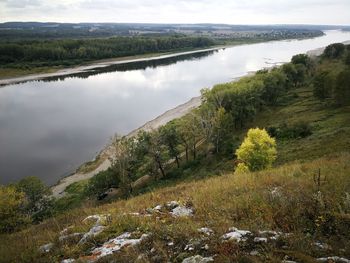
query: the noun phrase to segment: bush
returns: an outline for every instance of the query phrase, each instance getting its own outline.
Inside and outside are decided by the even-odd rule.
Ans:
[[[341,72],[340,72],[337,77],[334,89],[334,96],[337,104],[341,106],[350,105],[350,70],[345,70]]]
[[[271,126],[266,129],[269,135],[275,138],[280,139],[293,139],[304,138],[311,135],[312,131],[311,127],[308,123],[304,122],[297,122],[297,123],[290,125],[286,125],[288,124],[284,123],[278,126]]]
[[[6,187],[4,186],[0,186],[0,233],[9,232],[22,228],[26,224],[30,223],[30,218],[24,215],[23,211],[26,204],[25,199],[25,195],[23,192],[19,192],[15,187],[11,186]]]
[[[316,73],[313,79],[312,86],[313,84],[313,92],[315,96],[316,97],[322,100],[331,97],[332,93],[333,83],[332,79],[330,75],[330,72],[326,71],[321,71]]]
[[[85,190],[87,194],[99,195],[103,193],[108,189],[112,187],[118,187],[120,181],[117,175],[110,169],[108,169],[108,170],[100,172],[89,180],[89,182],[86,187],[86,190]]]
[[[277,156],[276,144],[275,139],[271,138],[265,129],[255,128],[257,129],[250,129],[247,134],[247,136],[244,140],[240,147],[236,150],[236,154],[239,160],[243,161],[250,171],[255,171],[260,170],[271,167]],[[241,169],[247,170],[241,164]]]
[[[334,44],[328,45],[325,49],[324,54],[323,52],[323,57],[331,59],[335,59],[340,57],[344,54],[345,50],[345,45],[341,43],[336,43]]]

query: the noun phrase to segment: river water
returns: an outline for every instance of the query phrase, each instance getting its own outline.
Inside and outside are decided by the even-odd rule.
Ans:
[[[279,41],[238,46],[224,49],[170,58],[112,66],[79,74],[0,87],[0,183],[4,184],[16,181],[26,176],[38,176],[48,184],[52,184],[73,171],[82,163],[93,158],[108,142],[115,133],[126,134],[169,109],[183,103],[200,94],[200,90],[205,87],[212,87],[215,83],[227,82],[250,72],[282,62],[288,62],[293,55],[301,53],[333,43],[350,40],[350,32],[326,31],[326,35],[312,39]]]

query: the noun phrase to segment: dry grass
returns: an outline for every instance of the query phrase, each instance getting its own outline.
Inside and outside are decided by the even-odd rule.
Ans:
[[[95,208],[84,208],[72,211],[15,234],[1,236],[0,257],[2,262],[55,262],[63,258],[78,257],[88,253],[90,248],[125,231],[133,231],[137,229],[142,232],[152,233],[151,238],[139,248],[131,248],[112,256],[120,262],[130,262],[136,259],[139,254],[145,254],[143,262],[161,262],[165,261],[180,262],[183,257],[198,253],[205,255],[219,254],[215,261],[228,262],[235,260],[242,262],[279,262],[286,255],[304,262],[313,262],[311,259],[324,253],[316,250],[311,245],[314,240],[323,240],[332,246],[332,253],[349,257],[350,200],[346,200],[346,194],[350,188],[350,153],[344,153],[330,157],[326,157],[307,163],[297,163],[285,165],[274,169],[256,173],[237,175],[229,174],[200,181],[180,184],[174,187],[169,187],[129,199]],[[84,246],[73,244],[58,244],[58,232],[67,226],[75,225],[77,231],[87,230],[90,226],[80,223],[84,217],[96,213],[110,213],[113,219],[107,230]],[[280,243],[256,247],[252,244],[221,243],[220,236],[233,226],[253,231],[271,229],[295,234]],[[195,209],[195,217],[176,219],[166,214],[146,218],[122,215],[131,212],[141,212],[148,208],[176,199],[183,203],[191,202]],[[196,229],[205,226],[212,228],[216,234],[207,242],[210,248],[207,252],[196,248],[193,252],[184,252],[184,247],[191,239],[201,237]],[[315,195],[318,189],[312,178],[319,169],[324,180],[320,187],[322,195],[316,202]],[[38,246],[49,242],[57,244],[50,254],[43,255],[38,252]],[[260,257],[248,256],[251,249],[259,249],[261,253]],[[151,248],[156,248],[157,256],[150,253]],[[174,241],[174,247],[170,248],[166,244]],[[271,193],[277,189],[278,195]]]

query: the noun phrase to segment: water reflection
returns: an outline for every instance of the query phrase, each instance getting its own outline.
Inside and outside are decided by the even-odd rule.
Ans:
[[[110,66],[99,68],[93,68],[83,72],[73,74],[69,74],[62,76],[49,77],[42,80],[42,81],[47,82],[63,80],[67,78],[79,78],[86,79],[92,76],[112,72],[117,72],[117,71],[121,72],[137,70],[144,70],[148,68],[154,68],[162,66],[165,66],[178,63],[184,61],[195,61],[214,54],[219,50],[209,50],[211,51],[206,51],[189,54],[184,54],[172,57],[161,58],[154,60],[147,60],[135,62],[130,62],[119,64],[115,64]]]

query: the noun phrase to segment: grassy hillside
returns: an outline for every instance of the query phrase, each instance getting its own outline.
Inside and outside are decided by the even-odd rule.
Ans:
[[[18,233],[1,237],[0,252],[2,262],[55,262],[65,258],[77,258],[88,253],[92,247],[100,245],[106,240],[128,231],[137,231],[141,233],[151,233],[150,237],[139,247],[127,249],[112,256],[118,262],[135,262],[140,254],[144,254],[144,260],[138,262],[180,262],[185,257],[198,254],[204,255],[216,255],[216,262],[232,262],[236,260],[240,262],[280,262],[286,255],[298,262],[315,262],[314,258],[337,255],[350,258],[349,228],[350,224],[350,203],[348,190],[350,189],[350,153],[340,153],[305,163],[298,162],[262,172],[238,175],[229,174],[192,183],[184,183],[139,196],[126,201],[120,201],[93,209],[78,209]],[[81,222],[82,218],[97,213],[103,214],[110,213],[112,218],[105,231],[85,244],[63,243],[58,241],[59,231],[73,224],[74,232],[87,231],[90,225]],[[253,231],[275,230],[290,234],[282,236],[275,241],[262,244],[255,243],[251,240],[237,243],[232,241],[223,242],[221,237],[231,227]],[[154,213],[151,217],[133,216],[124,213],[144,213],[146,209],[173,200],[187,203],[193,207],[195,212],[193,217],[174,218],[165,212]],[[41,254],[38,250],[39,246],[49,242],[54,242],[54,248],[48,254]],[[205,240],[197,230],[202,227],[210,227],[215,233]],[[319,187],[314,181],[314,176],[320,168],[322,181]],[[315,242],[327,243],[328,249],[319,249]],[[185,245],[195,243],[193,251],[184,251]],[[258,256],[249,256],[254,249],[260,252]],[[210,247],[206,250],[201,249],[206,243]],[[172,241],[174,245],[169,246]],[[107,260],[102,262],[112,262]]]

